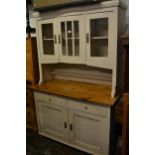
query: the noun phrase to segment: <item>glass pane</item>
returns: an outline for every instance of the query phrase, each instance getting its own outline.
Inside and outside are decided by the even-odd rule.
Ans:
[[[44,54],[48,54],[49,56],[49,54],[52,55],[54,54],[54,46],[53,31],[53,24],[43,24],[42,27],[42,34],[43,48],[43,52]]]
[[[79,22],[78,21],[74,21],[74,36],[75,38],[79,38]]]
[[[65,23],[63,22],[61,22],[61,33],[63,38],[66,38],[65,33]]]
[[[94,57],[92,56],[97,57],[107,57],[108,55],[108,39],[99,39],[95,40],[97,39],[92,39],[91,42],[91,56]]]
[[[66,39],[62,38],[62,55],[66,55]]]
[[[75,56],[79,56],[79,39],[75,39],[74,41],[75,45]]]
[[[72,56],[73,55],[72,48],[72,39],[68,39],[68,56]]]
[[[108,18],[102,18],[100,19],[92,19],[91,22],[91,26],[90,24],[91,28],[90,26],[91,33],[91,37],[108,37]]]
[[[44,54],[53,55],[54,55],[54,41],[52,40],[50,41],[43,41],[43,50]]]
[[[68,21],[67,24],[67,34],[68,38],[72,38],[72,25],[71,21]]]
[[[66,55],[66,39],[65,26],[65,22],[61,22],[61,27],[62,41],[62,55]]]
[[[50,24],[43,24],[42,27],[42,34],[43,38],[49,39],[53,39],[53,24],[52,23]]]

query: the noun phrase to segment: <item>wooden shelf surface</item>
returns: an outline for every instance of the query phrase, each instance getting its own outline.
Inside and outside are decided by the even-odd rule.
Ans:
[[[48,93],[49,93],[66,97],[68,97],[85,101],[87,101],[102,105],[106,105],[113,106],[117,100],[118,98],[119,97],[112,98],[111,95],[111,86],[98,84],[93,84],[85,83],[70,81],[56,80],[52,80],[52,81],[39,85],[33,86],[33,89],[37,91]]]

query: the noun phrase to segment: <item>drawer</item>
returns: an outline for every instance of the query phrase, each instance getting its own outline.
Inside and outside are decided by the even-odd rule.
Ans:
[[[42,101],[48,103],[59,105],[61,106],[65,106],[66,108],[67,104],[67,99],[66,99],[62,97],[58,97],[54,95],[37,92],[34,92],[35,98],[35,100]]]
[[[104,117],[107,116],[108,112],[110,109],[110,107],[106,107],[97,105],[94,105],[91,103],[86,102],[82,101],[68,100],[68,104],[69,108],[75,109],[86,112],[102,116]]]

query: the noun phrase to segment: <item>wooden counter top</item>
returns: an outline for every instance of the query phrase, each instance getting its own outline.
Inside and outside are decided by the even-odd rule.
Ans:
[[[85,83],[70,81],[57,80],[53,80],[53,81],[48,82],[41,85],[33,86],[33,89],[37,91],[48,93],[49,93],[66,97],[70,97],[76,99],[92,102],[96,103],[96,104],[113,106],[118,98],[119,97],[113,98],[111,98],[111,86],[98,84],[93,84]]]

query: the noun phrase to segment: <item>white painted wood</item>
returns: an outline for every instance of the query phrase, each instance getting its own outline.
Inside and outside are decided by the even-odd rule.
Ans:
[[[114,64],[112,68],[112,87],[111,96],[113,97],[115,96],[116,88],[116,80],[117,72],[116,74],[117,64],[117,60],[118,44],[118,38],[119,40],[118,31],[118,18],[117,9],[119,8],[114,8],[113,23],[111,26],[113,30],[113,33],[111,37],[113,44],[113,56],[114,54],[113,59],[113,64]]]
[[[48,100],[47,102],[43,100],[46,100],[46,98],[45,94],[40,94],[43,98],[44,97],[43,99],[39,98],[39,94],[37,93],[35,91],[35,101],[36,105],[37,117],[39,128],[39,132],[43,134],[47,135],[51,138],[54,138],[59,139],[63,141],[68,141],[68,128],[65,128],[64,123],[68,124],[67,123],[67,110],[66,108],[59,105],[53,104],[53,99],[52,101]],[[52,99],[52,96],[51,97]]]
[[[68,64],[49,64],[45,63],[47,64],[43,64],[39,65],[41,66],[42,75],[40,71],[40,73],[42,77],[42,82],[47,82],[56,79],[70,81],[76,81],[88,83],[101,84],[110,85],[111,87],[112,81],[112,71],[110,70],[100,68],[96,68],[83,65],[77,64],[78,65]]]
[[[61,27],[60,29],[61,22],[65,22],[66,39],[67,41],[66,55],[65,57],[62,53],[62,40],[61,43],[59,46],[60,50],[60,62],[67,63],[80,64],[84,64],[85,62],[85,46],[84,41],[85,43],[84,36],[84,16],[77,15],[79,16],[71,16],[63,17],[59,18],[59,33],[62,37],[61,31]],[[77,21],[78,21],[79,27],[79,56],[74,56],[76,55],[70,56],[68,54],[68,47],[69,43],[68,45],[67,29],[66,22],[68,21],[72,21],[70,22]],[[74,49],[75,49],[74,45],[72,45],[73,50]],[[72,40],[72,44],[73,44],[73,38]],[[74,30],[73,28],[72,31]],[[74,50],[73,53],[74,55]],[[74,36],[73,37],[74,39]]]
[[[38,50],[39,54],[40,80],[40,84],[45,81],[43,75],[43,69],[40,64],[52,64],[56,63],[81,64],[95,67],[100,68],[104,68],[112,70],[112,75],[111,79],[106,78],[106,77],[101,80],[95,80],[91,78],[79,77],[72,76],[65,74],[58,74],[55,72],[52,73],[52,78],[68,80],[74,80],[87,82],[94,83],[98,83],[112,85],[112,89],[111,96],[114,97],[118,89],[120,89],[123,85],[119,82],[123,77],[119,78],[119,74],[122,69],[117,65],[121,66],[122,62],[121,63],[119,57],[123,56],[120,52],[121,49],[119,45],[120,45],[119,38],[121,34],[120,32],[124,32],[124,28],[125,18],[124,19],[121,17],[125,17],[126,6],[122,4],[119,0],[114,0],[110,1],[104,2],[92,5],[80,6],[75,7],[65,8],[58,10],[44,12],[36,13],[34,18],[36,18],[37,24],[37,38]],[[41,30],[40,26],[42,22],[43,23],[53,22],[54,26],[54,32],[58,38],[59,35],[61,35],[60,22],[63,21],[73,21],[78,19],[80,28],[80,57],[70,56],[63,56],[62,53],[61,44],[55,44],[55,48],[56,54],[55,56],[47,56],[43,55],[43,50],[41,42],[42,41],[41,36]],[[108,18],[109,22],[108,37],[94,37],[93,39],[97,41],[99,39],[108,39],[108,57],[92,57],[90,54],[90,43],[86,43],[86,36],[85,38],[86,33],[90,33],[90,28],[89,21],[92,19],[96,19],[98,18]],[[75,47],[73,44],[73,51]],[[68,52],[68,49],[65,50]]]
[[[56,79],[70,81],[82,82],[87,83],[101,84],[110,85],[111,87],[111,80],[105,78],[105,77],[102,79],[101,79],[94,77],[80,75],[78,74],[77,76],[72,74],[68,74],[58,73],[59,74],[55,73],[57,74],[54,73],[53,75],[55,80]]]
[[[112,40],[113,36],[113,14],[114,16],[113,12],[106,12],[108,13],[103,12],[105,13],[90,14],[86,15],[86,34],[87,32],[90,36],[91,29],[90,24],[90,20],[95,19],[99,19],[108,18],[108,56],[106,57],[99,57],[91,56],[91,41],[88,41],[90,42],[86,44],[87,50],[86,48],[87,52],[87,56],[86,59],[87,57],[86,63],[91,66],[101,67],[106,68],[112,69],[114,65],[113,62],[113,57],[115,57],[115,55],[113,51],[113,48],[115,48],[113,44],[114,44]],[[97,28],[100,29],[102,29],[102,27]]]
[[[67,100],[65,98],[56,96],[54,95],[44,93],[36,92],[35,93],[35,97],[36,97],[38,101],[42,101],[50,104],[53,104],[65,107],[67,106]]]
[[[70,140],[72,144],[80,147],[91,151],[94,154],[99,154],[108,155],[109,151],[109,145],[106,144],[109,142],[109,136],[106,135],[109,135],[109,129],[106,123],[106,119],[108,118],[101,117],[88,113],[84,112],[74,109],[70,109],[69,112],[69,121],[71,126],[72,124],[72,131],[70,128]]]
[[[56,43],[54,43],[54,52],[53,56],[52,54],[44,54],[43,47],[43,43],[42,39],[43,41],[42,30],[42,24],[53,24],[53,38],[51,40],[55,41],[54,40],[54,35],[58,36],[56,35],[58,34],[57,31],[57,19],[55,18],[51,19],[38,21],[39,34],[38,38],[39,37],[40,50],[40,54],[41,62],[48,63],[57,63],[58,61],[59,55],[58,51],[59,52],[58,46],[58,42]],[[47,40],[46,38],[45,40]]]
[[[39,39],[40,41],[39,32],[39,26],[37,20],[36,23],[36,32],[37,38],[36,36],[37,46],[38,53],[37,51],[38,55],[38,59],[39,69],[40,80],[39,78],[39,84],[42,84],[43,82],[43,75],[41,63],[41,57],[40,44]]]
[[[45,103],[45,102],[40,101],[38,102],[39,116],[41,127],[41,131],[48,134],[52,137],[66,141],[68,141],[68,129],[64,127],[64,123],[67,123],[67,109],[66,109],[63,107],[52,104]]]
[[[108,69],[90,67],[85,65],[75,64],[43,64],[45,65],[41,64],[42,68],[43,74],[42,72],[43,77],[42,77],[44,81],[42,82],[48,82],[48,81],[56,79],[70,81],[68,80],[75,81],[84,82],[88,83],[101,84],[111,85],[112,83],[112,70],[106,70]]]
[[[82,82],[86,82],[98,84],[104,84],[111,85],[112,81],[112,72],[111,70],[107,70],[98,68],[88,67],[90,66],[78,65],[62,64],[58,64],[57,66],[56,64],[54,68],[51,68],[51,75],[54,79],[67,80],[78,81]]]
[[[69,99],[43,93],[34,92],[36,108],[38,125],[39,129],[39,134],[40,134],[68,145],[92,154],[101,155],[108,155],[109,151],[110,126],[110,107],[106,106],[93,105],[87,102],[81,102]],[[66,128],[63,126],[66,121]],[[71,128],[70,124],[72,126],[72,130]]]
[[[107,109],[110,108],[105,106],[93,105],[93,104],[82,101],[70,100],[68,100],[68,107],[72,109],[74,109],[88,113],[94,114],[97,115],[104,117],[105,117],[109,114],[107,114]]]

